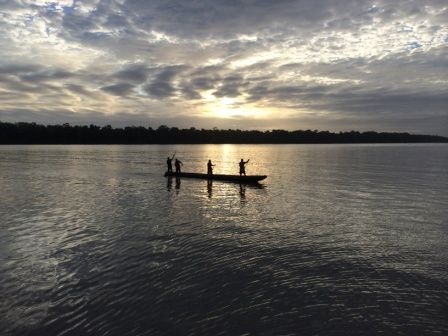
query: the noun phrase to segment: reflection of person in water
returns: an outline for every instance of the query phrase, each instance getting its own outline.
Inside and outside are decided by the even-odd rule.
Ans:
[[[175,187],[178,191],[180,188],[181,181],[180,177],[176,177],[175,183],[176,181]]]
[[[172,161],[174,158],[175,154],[170,158],[171,157],[167,157],[167,171],[168,173],[172,173]]]
[[[208,175],[212,175],[213,173],[213,167],[216,165],[212,164],[212,163],[210,159],[209,158],[207,165],[207,173]]]
[[[167,190],[170,191],[171,191],[172,187],[172,177],[170,176],[168,176],[167,181]]]
[[[208,181],[207,179],[207,187],[208,197],[211,198],[212,196],[212,190],[213,184],[213,180],[209,179]]]
[[[240,194],[241,200],[244,200],[245,198],[246,188],[247,187],[242,184],[240,184]]]
[[[181,166],[183,166],[183,163],[179,160],[176,157],[175,161],[175,165],[176,173],[181,173]]]
[[[246,176],[245,167],[245,166],[249,161],[249,159],[246,161],[245,162],[242,158],[241,161],[239,163],[239,172],[240,176],[242,175]]]

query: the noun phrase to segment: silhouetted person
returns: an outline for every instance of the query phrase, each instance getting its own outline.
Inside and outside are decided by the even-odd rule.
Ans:
[[[244,174],[244,176],[246,176],[245,167],[245,165],[249,162],[249,158],[247,161],[244,161],[242,158],[241,161],[239,163],[239,172],[240,176]]]
[[[175,161],[175,165],[176,173],[181,173],[181,167],[183,164],[181,161],[176,158]]]
[[[214,166],[216,165],[212,164],[211,160],[209,158],[207,165],[207,173],[208,175],[212,175],[213,173],[213,166]]]
[[[172,173],[173,169],[172,171],[172,161],[174,158],[175,154],[171,157],[172,158],[168,157],[166,162],[167,164],[167,171],[168,173]]]

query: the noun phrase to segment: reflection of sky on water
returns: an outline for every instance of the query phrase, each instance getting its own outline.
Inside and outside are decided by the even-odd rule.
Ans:
[[[411,317],[417,331],[443,329],[441,297],[447,294],[446,274],[447,251],[446,226],[448,196],[447,147],[443,145],[326,145],[316,146],[282,145],[192,145],[184,146],[31,146],[0,148],[1,223],[0,228],[0,295],[0,314],[5,317],[0,328],[18,335],[30,330],[43,334],[59,333],[70,328],[82,333],[90,328],[83,318],[96,319],[109,330],[130,318],[149,330],[166,315],[182,316],[188,330],[191,320],[214,332],[233,316],[247,312],[260,318],[285,313],[284,326],[289,330],[312,311],[318,317],[343,315],[356,325],[356,316],[362,316],[379,330],[396,331],[402,329],[387,329],[390,323],[409,322],[403,315]],[[237,171],[240,158],[251,159],[248,174],[268,174],[261,188],[250,185],[191,179],[167,179],[163,177],[166,157],[175,152],[184,163],[186,171],[205,171],[208,158],[217,164],[215,172],[230,173]],[[119,315],[121,307],[128,307],[125,315]],[[199,307],[207,302],[211,305],[201,311]],[[240,292],[246,292],[245,300],[240,300]],[[414,309],[419,304],[426,309]],[[331,325],[321,327],[330,331]]]

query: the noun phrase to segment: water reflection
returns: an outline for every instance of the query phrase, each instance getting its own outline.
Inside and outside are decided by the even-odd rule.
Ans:
[[[180,188],[181,183],[181,179],[180,177],[176,177],[176,183],[175,187],[178,191]]]
[[[212,196],[212,190],[213,184],[213,180],[207,180],[207,189],[208,197],[211,198]]]
[[[245,200],[246,198],[246,185],[242,184],[240,184],[240,190],[239,195],[240,193],[241,200]]]
[[[169,191],[169,193],[172,189],[173,183],[173,178],[174,177],[170,176],[168,177],[167,178],[167,191]],[[179,177],[175,177],[175,185],[176,193],[178,193],[180,189],[181,182],[181,178]]]
[[[304,334],[340,335],[351,334],[447,334],[446,307],[447,287],[446,249],[447,235],[446,226],[448,194],[447,146],[288,146],[211,145],[207,146],[118,146],[22,147],[13,150],[0,148],[0,241],[0,335],[125,335],[130,321],[134,321],[133,335],[222,334],[225,329],[231,334],[297,334],[299,329]],[[268,181],[256,185],[185,179],[180,193],[180,180],[163,179],[165,151],[177,151],[190,159],[188,170],[201,172],[208,157],[218,164],[219,172],[235,173],[240,157],[258,158],[251,162],[250,172],[269,175]]]
[[[167,190],[170,191],[172,190],[172,184],[173,178],[170,176],[168,176],[167,179]]]
[[[246,192],[248,188],[253,189],[264,189],[264,186],[261,184],[247,184],[241,183],[237,184],[229,183],[222,183],[218,182],[217,186],[215,185],[214,187],[214,184],[213,180],[207,180],[207,196],[210,200],[214,195],[213,190],[214,188],[218,188],[218,197],[220,192],[220,191],[227,190],[233,190],[234,192],[235,193],[231,193],[236,196],[237,192],[241,200],[246,200]],[[239,187],[238,192],[237,189],[233,186],[235,186]]]

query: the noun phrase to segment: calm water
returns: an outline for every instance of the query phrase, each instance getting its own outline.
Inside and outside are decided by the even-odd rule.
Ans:
[[[146,146],[0,146],[0,335],[273,335],[448,335],[448,145],[249,145]],[[187,179],[170,181],[163,177],[164,162],[176,150],[187,171],[205,171],[208,157],[216,163],[215,173],[235,173],[240,158],[251,158],[247,173],[270,175],[260,187]]]

